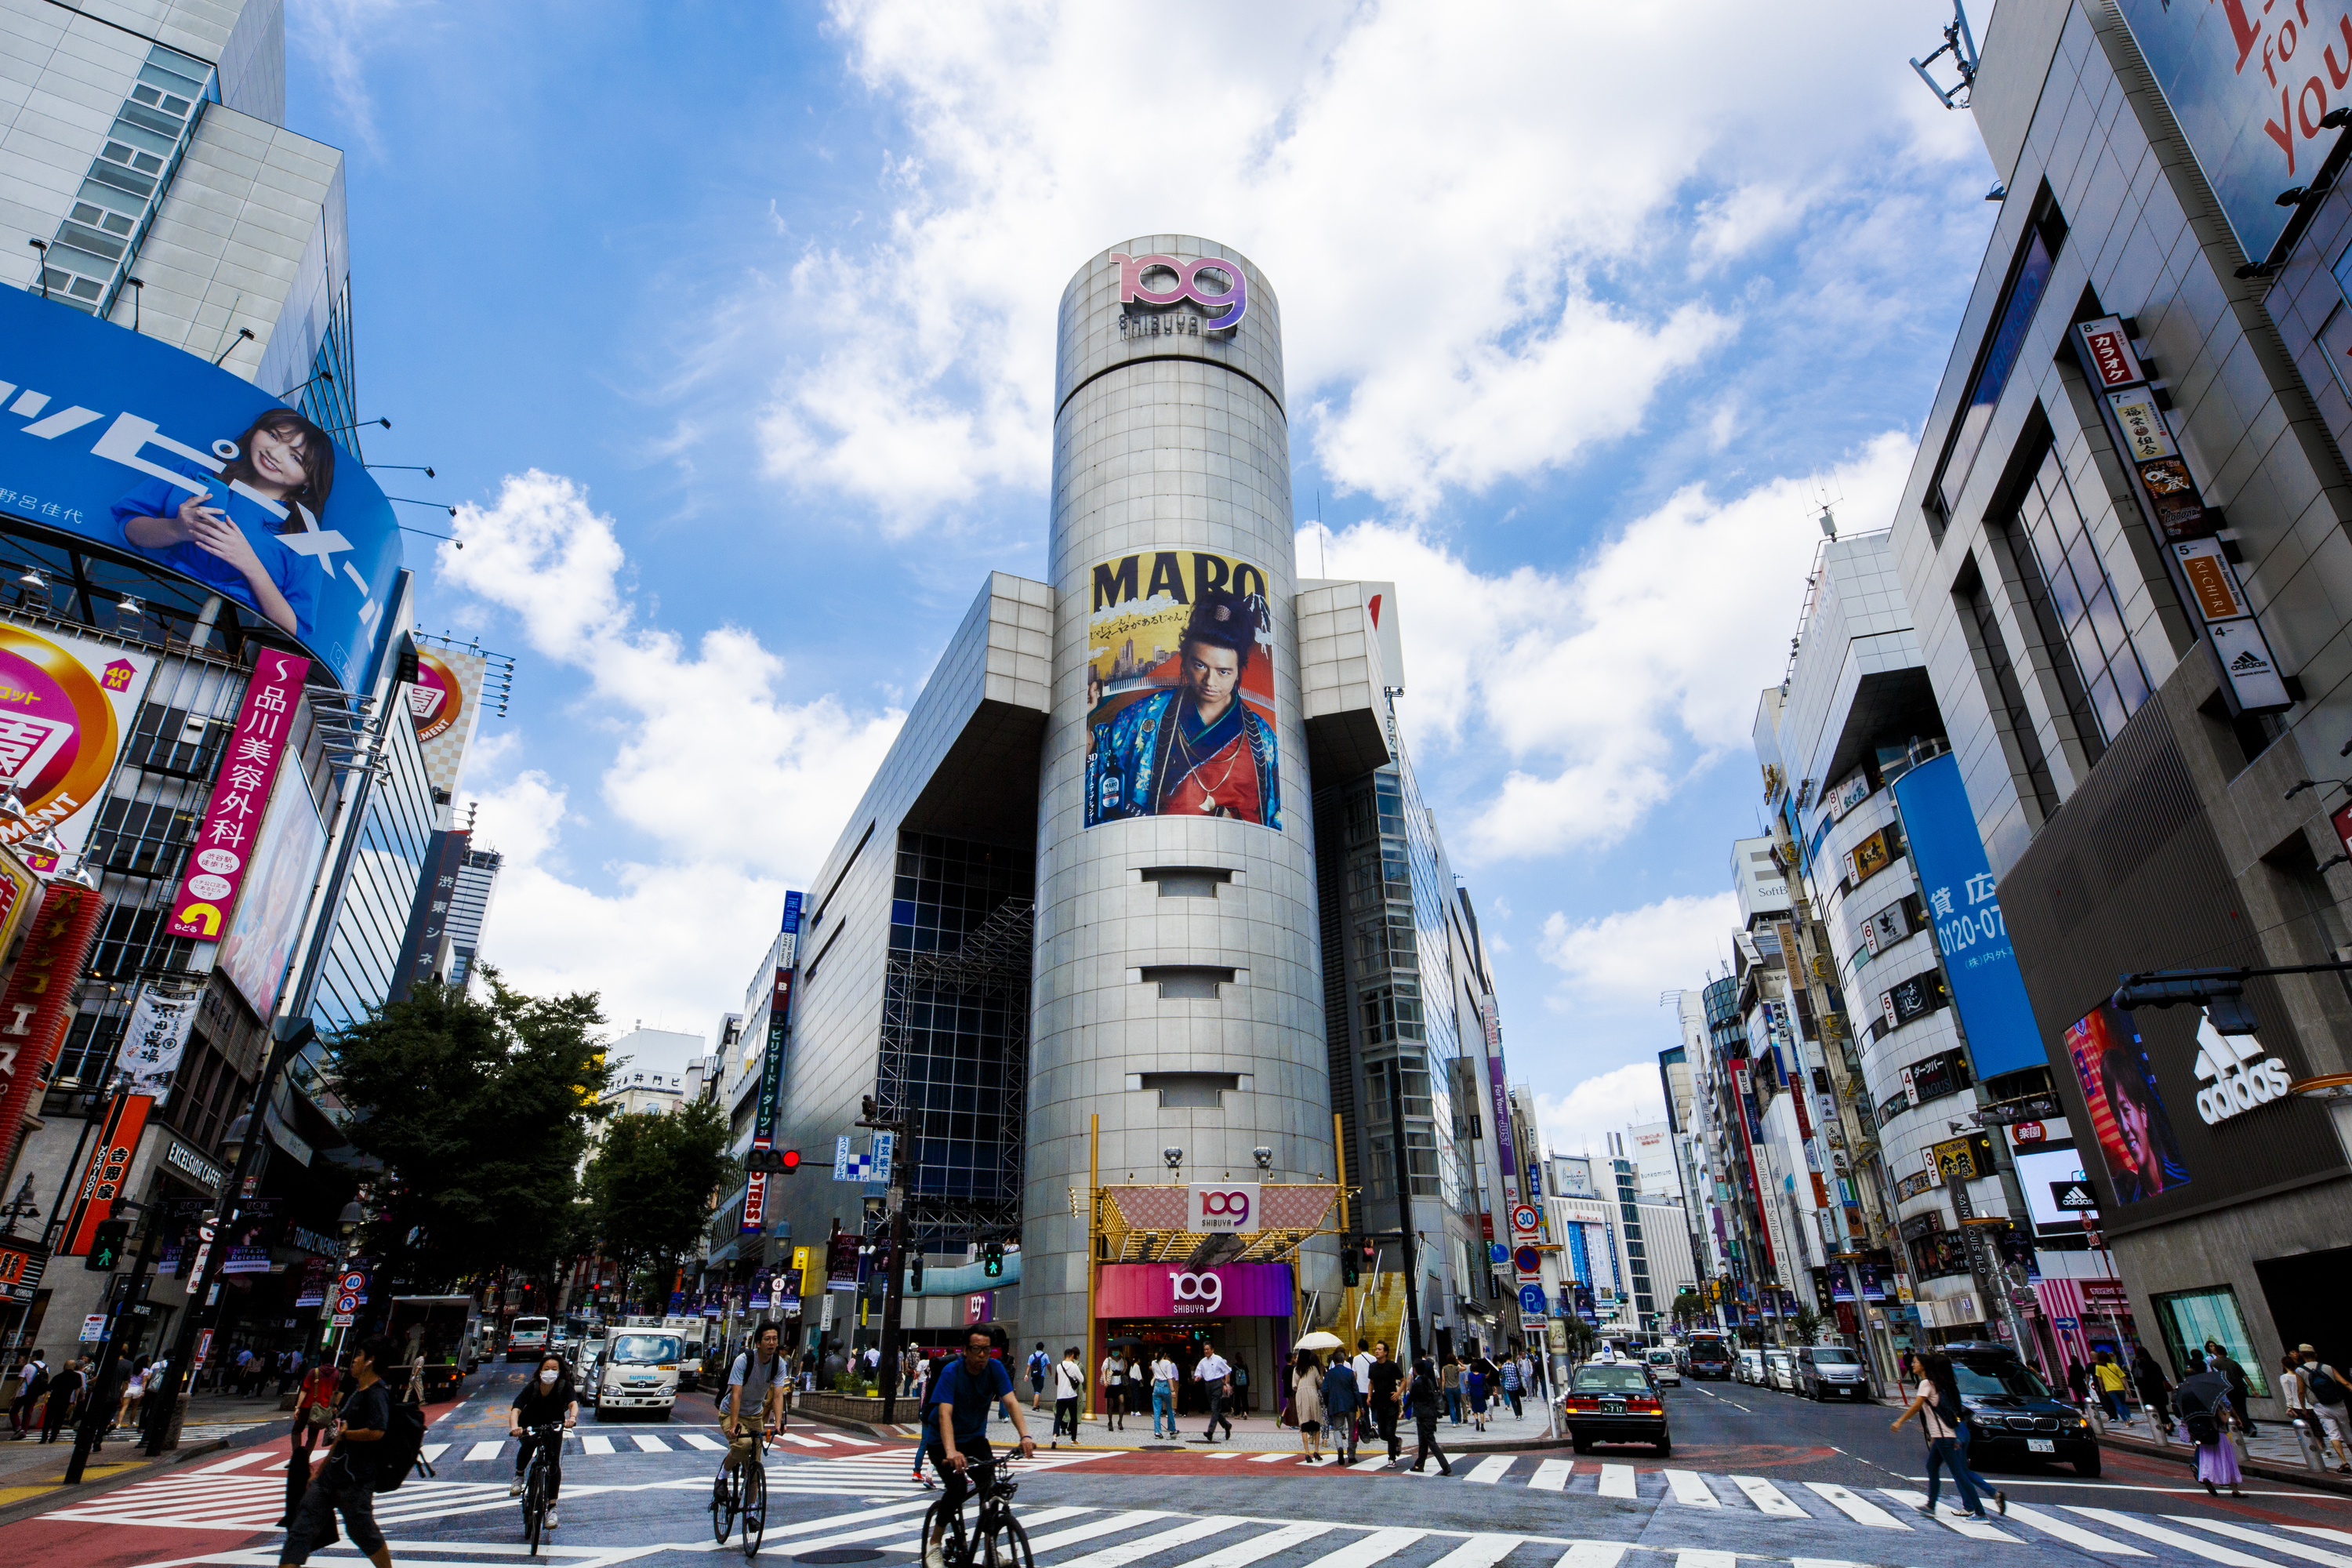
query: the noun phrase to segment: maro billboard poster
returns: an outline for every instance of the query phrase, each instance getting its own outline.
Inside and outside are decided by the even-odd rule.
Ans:
[[[1264,569],[1238,558],[1192,551],[1137,552],[1097,563],[1091,567],[1087,681],[1086,825],[1152,816],[1210,816],[1281,827],[1280,776],[1273,676],[1274,638]]]

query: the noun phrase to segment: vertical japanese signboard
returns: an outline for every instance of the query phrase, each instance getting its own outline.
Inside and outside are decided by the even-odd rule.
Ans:
[[[152,1097],[157,1109],[168,1103],[170,1089],[183,1058],[201,998],[201,992],[163,991],[152,983],[142,986],[132,1005],[117,1060],[122,1091]]]
[[[0,994],[0,1173],[9,1169],[28,1110],[55,1058],[69,1019],[76,986],[103,910],[100,893],[72,882],[58,882],[43,890],[40,910],[26,939],[5,993]]]
[[[199,827],[184,881],[165,929],[168,934],[208,942],[220,941],[243,884],[280,764],[289,748],[293,717],[311,661],[267,648],[259,653],[205,815]]]
[[[60,1252],[70,1257],[89,1253],[99,1224],[110,1218],[143,1132],[152,1100],[145,1095],[118,1094],[111,1101],[96,1147],[92,1149],[80,1187],[68,1215]]]
[[[795,890],[787,892],[782,917],[782,931],[772,982],[765,1053],[762,1058],[752,1148],[762,1152],[773,1148],[790,1011],[803,894]],[[766,1225],[765,1194],[770,1174],[762,1171],[750,1173],[740,1229],[744,1232],[758,1232]]]
[[[437,830],[430,840],[389,999],[395,1001],[406,999],[414,984],[432,980],[437,972],[442,938],[446,930],[457,882],[469,843],[469,830]]]

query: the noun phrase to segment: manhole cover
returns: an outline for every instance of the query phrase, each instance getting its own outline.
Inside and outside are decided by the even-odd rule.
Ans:
[[[817,1564],[836,1564],[871,1562],[881,1558],[886,1554],[878,1549],[842,1547],[814,1551],[799,1554],[793,1560],[797,1563]]]

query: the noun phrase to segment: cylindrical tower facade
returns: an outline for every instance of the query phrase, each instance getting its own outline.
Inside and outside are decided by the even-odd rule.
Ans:
[[[1143,237],[1088,260],[1064,291],[1059,323],[1050,575],[1056,595],[1054,703],[1043,764],[1020,1334],[1050,1345],[1088,1344],[1087,1223],[1069,1197],[1088,1185],[1090,1118],[1098,1117],[1104,1183],[1330,1181],[1335,1173],[1306,734],[1301,716],[1293,515],[1278,309],[1273,290],[1245,257],[1197,237]],[[1271,1332],[1232,1322],[1223,1342],[1269,1373],[1254,1350]],[[1097,1303],[1106,1321],[1146,1310],[1129,1300]],[[1162,1156],[1183,1151],[1180,1174]]]

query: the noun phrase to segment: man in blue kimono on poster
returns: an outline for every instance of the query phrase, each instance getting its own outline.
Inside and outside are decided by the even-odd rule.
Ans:
[[[1219,589],[1199,595],[1178,647],[1179,684],[1147,694],[1121,710],[1107,723],[1096,725],[1087,767],[1087,826],[1120,818],[1164,815],[1218,816],[1279,828],[1277,749],[1274,727],[1240,700],[1241,681],[1255,649],[1264,611],[1251,601]]]

